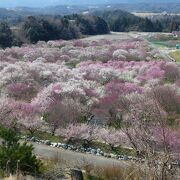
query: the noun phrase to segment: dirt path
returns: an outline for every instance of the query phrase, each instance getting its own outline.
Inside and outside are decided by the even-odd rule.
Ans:
[[[98,40],[102,39],[113,40],[117,39],[118,40],[123,40],[131,38],[131,37],[130,33],[122,32],[112,32],[109,34],[104,35],[100,35],[90,36],[83,39],[88,40]]]
[[[44,158],[58,158],[63,161],[64,161],[68,164],[80,166],[83,164],[91,164],[99,166],[109,165],[107,166],[119,165],[123,167],[127,166],[128,164],[128,162],[118,160],[114,159],[106,158],[101,156],[97,156],[89,154],[80,153],[62,149],[50,147],[50,146],[33,143],[33,145],[35,149],[34,151],[36,155],[37,155]]]

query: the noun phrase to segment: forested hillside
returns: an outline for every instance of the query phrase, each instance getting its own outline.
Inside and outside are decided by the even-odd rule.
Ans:
[[[116,10],[114,11],[97,11],[93,13],[93,14],[102,18],[107,22],[111,31],[122,32],[134,31],[151,32],[168,32],[175,31],[179,30],[180,21],[180,17],[178,16],[166,16],[160,17],[144,18],[138,17],[132,14],[125,11],[120,10]]]
[[[15,27],[11,27],[5,22],[0,23],[0,47],[4,48],[6,47],[10,47],[16,45],[20,45],[23,43],[35,43],[39,41],[44,41],[64,39],[65,40],[76,39],[82,37],[84,36],[82,35],[90,35],[105,34],[109,33],[109,29],[107,24],[102,18],[90,15],[73,15],[75,16],[71,16],[63,17],[59,16],[55,17],[51,16],[45,16],[47,17],[39,16],[38,17],[30,16],[20,21],[21,23],[16,25]]]

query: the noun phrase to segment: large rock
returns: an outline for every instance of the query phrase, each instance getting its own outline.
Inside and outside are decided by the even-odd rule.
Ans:
[[[81,170],[76,169],[72,169],[70,170],[71,174],[71,179],[74,180],[83,180],[84,178],[83,179],[83,174]]]
[[[51,145],[51,141],[49,140],[45,140],[44,143],[46,145]]]

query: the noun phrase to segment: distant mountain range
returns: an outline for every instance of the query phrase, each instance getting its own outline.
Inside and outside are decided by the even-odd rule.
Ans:
[[[16,21],[30,15],[66,15],[78,13],[78,14],[85,13],[92,13],[95,11],[104,11],[111,10],[111,11],[119,9],[130,12],[146,12],[161,13],[165,11],[168,13],[180,13],[180,0],[173,0],[177,3],[170,3],[170,0],[156,0],[156,3],[151,3],[155,1],[153,0],[149,0],[144,3],[137,3],[138,2],[144,1],[142,0],[106,0],[54,0],[28,0],[0,0],[0,21],[5,20],[11,23],[16,23]],[[76,2],[76,5],[60,5],[64,3],[71,4]],[[9,6],[10,7],[6,8],[2,6],[8,5],[9,2]],[[85,5],[85,3],[90,3],[91,1],[91,5]],[[131,3],[122,3],[123,2],[131,2]],[[164,3],[157,3],[159,2],[163,2]],[[34,7],[35,5],[39,7]],[[25,6],[20,6],[20,5],[24,5]],[[132,3],[133,2],[137,2],[136,3]],[[38,2],[35,4],[36,1]],[[82,2],[81,4],[79,3]],[[112,2],[110,3],[107,2]],[[107,3],[105,4],[102,3]],[[49,5],[52,4],[51,6]]]
[[[0,7],[16,7],[20,6],[33,7],[41,7],[59,5],[88,5],[105,4],[111,4],[128,3],[148,3],[180,3],[180,0],[0,0]]]

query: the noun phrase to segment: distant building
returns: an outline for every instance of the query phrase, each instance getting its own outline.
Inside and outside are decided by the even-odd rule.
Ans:
[[[180,44],[176,44],[176,49],[180,49]]]
[[[68,20],[72,23],[75,23],[77,21],[73,20]]]
[[[85,11],[81,13],[84,15],[89,14],[89,11]]]
[[[168,14],[165,10],[164,12],[163,10],[162,15],[168,15]]]

